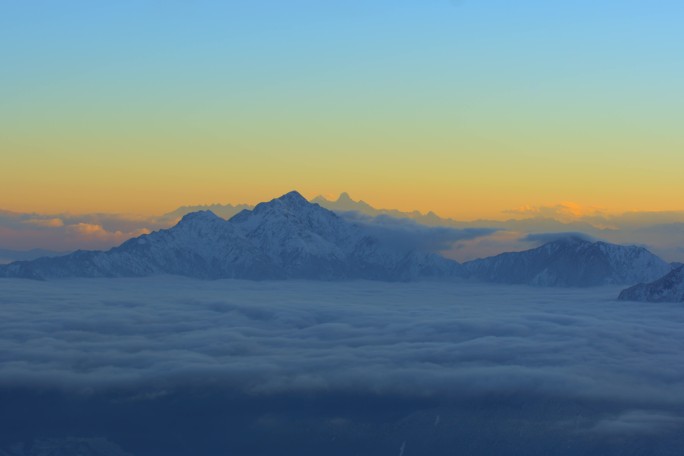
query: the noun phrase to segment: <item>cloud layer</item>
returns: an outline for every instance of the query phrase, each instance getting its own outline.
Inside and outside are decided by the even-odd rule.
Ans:
[[[303,433],[295,423],[321,427],[316,432],[335,432],[349,441],[387,421],[392,436],[411,435],[407,451],[430,429],[451,446],[454,429],[434,428],[435,422],[454,423],[469,417],[459,432],[482,433],[478,425],[513,440],[512,422],[536,423],[553,437],[571,441],[576,455],[603,441],[605,454],[622,454],[626,438],[639,440],[653,454],[665,454],[680,443],[684,405],[684,331],[684,311],[674,304],[644,305],[614,301],[618,289],[562,290],[471,285],[419,284],[197,281],[162,277],[142,280],[73,280],[39,283],[4,279],[0,284],[0,393],[10,406],[0,416],[0,422],[15,423],[11,405],[25,394],[21,407],[34,402],[36,391],[51,391],[76,405],[91,404],[102,414],[143,409],[164,423],[163,411],[171,404],[180,408],[209,407],[205,402],[225,403],[222,419],[231,420],[239,410],[253,437],[263,432]],[[540,444],[548,454],[550,442],[540,435]],[[131,442],[131,436],[122,431],[117,441]],[[544,454],[528,445],[526,454]],[[35,406],[36,411],[49,402],[42,398]],[[402,441],[382,443],[399,447]]]
[[[616,289],[601,289],[595,292],[440,284],[406,284],[278,282],[255,283],[228,281],[201,283],[177,278],[143,280],[66,280],[39,284],[18,280],[3,280],[0,295],[1,384],[20,382],[93,388],[179,379],[201,372],[224,378],[243,390],[266,392],[357,387],[417,395],[477,393],[533,389],[540,393],[600,398],[671,405],[684,387],[684,368],[675,363],[684,349],[684,336],[680,335],[684,316],[675,306],[660,305],[646,309],[641,305],[614,301]]]
[[[0,247],[11,248],[15,250],[41,248],[56,251],[65,251],[79,249],[106,249],[119,244],[129,239],[169,225],[172,221],[161,217],[140,217],[111,214],[84,214],[80,215],[66,214],[51,214],[19,213],[4,211],[0,211]]]
[[[428,226],[407,218],[401,218],[385,215],[370,216],[355,212],[346,212],[341,215],[352,222],[362,225],[367,228],[368,232],[384,242],[401,249],[435,252],[441,252],[451,249],[455,243],[485,237],[494,233],[498,230],[484,227],[478,228],[460,228],[441,226]]]

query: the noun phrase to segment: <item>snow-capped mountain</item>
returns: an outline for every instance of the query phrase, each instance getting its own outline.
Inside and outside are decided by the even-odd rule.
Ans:
[[[663,302],[684,302],[684,265],[678,267],[656,281],[649,283],[636,285],[622,291],[617,299],[624,301]]]
[[[78,251],[66,256],[14,263],[0,268],[0,276],[31,278],[102,277],[132,277],[159,274],[174,274],[199,278],[281,279],[285,278],[328,279],[365,279],[390,281],[464,276],[461,264],[432,253],[399,249],[375,236],[363,225],[351,223],[319,205],[310,203],[297,192],[292,192],[269,202],[259,204],[252,210],[243,210],[227,221],[206,210],[185,215],[176,226],[131,239],[108,251]]]
[[[463,265],[473,278],[492,282],[546,286],[566,286],[579,287],[612,284],[632,284],[651,281],[671,271],[670,265],[644,248],[636,246],[624,246],[600,242],[593,242],[577,237],[569,237],[547,243],[537,248],[521,252],[504,253],[496,256],[467,262]]]
[[[369,225],[354,222],[307,200],[295,191],[240,212],[227,221],[208,210],[186,214],[174,227],[133,238],[108,251],[79,251],[64,256],[16,262],[0,267],[0,276],[42,279],[76,277],[139,277],[157,274],[171,274],[208,279],[226,278],[263,279],[361,279],[395,281],[422,279],[450,279],[469,276],[476,280],[549,286],[588,286],[608,284],[632,284],[652,281],[668,273],[672,266],[643,248],[588,241],[575,237],[551,242],[532,250],[503,254],[462,264],[435,254],[391,242]]]

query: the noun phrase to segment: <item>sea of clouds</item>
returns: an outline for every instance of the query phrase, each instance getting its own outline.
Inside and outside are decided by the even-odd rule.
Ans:
[[[141,279],[70,280],[45,282],[0,280],[0,455],[38,455],[36,448],[106,440],[108,450],[81,449],[85,455],[258,454],[378,454],[663,455],[678,455],[684,445],[684,311],[681,305],[616,302],[617,288],[581,290],[462,284],[424,283],[199,281],[172,276]]]

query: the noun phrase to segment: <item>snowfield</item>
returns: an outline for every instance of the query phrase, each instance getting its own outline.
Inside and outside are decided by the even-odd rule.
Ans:
[[[20,448],[15,442],[48,442],[107,441],[97,448],[117,448],[116,453],[84,449],[82,454],[247,454],[400,454],[477,454],[543,454],[678,455],[684,443],[684,311],[681,304],[617,302],[618,287],[566,289],[481,284],[204,280],[159,276],[141,279],[79,279],[42,282],[0,279],[0,437],[0,456],[39,454],[28,444]]]

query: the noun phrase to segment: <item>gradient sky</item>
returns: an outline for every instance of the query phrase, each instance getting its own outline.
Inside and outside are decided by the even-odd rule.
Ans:
[[[379,207],[430,210],[455,218],[490,217],[516,207],[550,205],[565,201],[610,210],[684,210],[684,137],[681,125],[684,114],[684,5],[680,1],[580,0],[569,2],[489,0],[312,1],[56,1],[6,0],[0,4],[0,209],[17,211],[162,213],[183,204],[259,202],[297,188],[306,196],[347,191]]]

